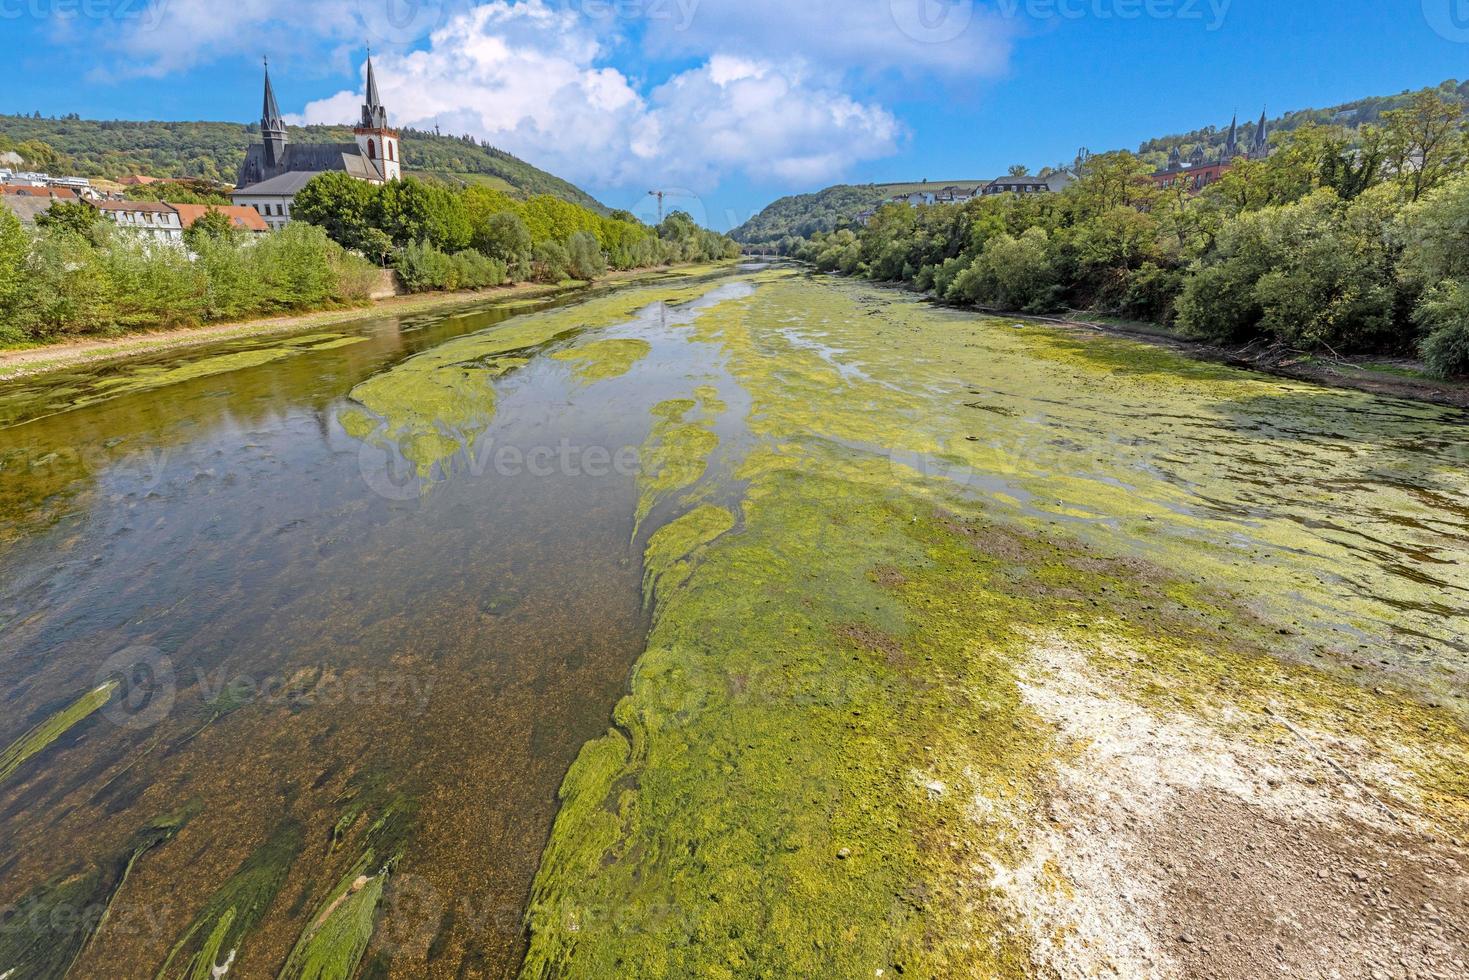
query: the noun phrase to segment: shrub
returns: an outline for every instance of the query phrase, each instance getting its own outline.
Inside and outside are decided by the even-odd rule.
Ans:
[[[553,240],[539,243],[534,250],[532,263],[534,277],[542,282],[557,283],[569,278],[570,256],[565,246]]]
[[[1469,376],[1469,285],[1457,280],[1447,280],[1431,290],[1420,302],[1415,312],[1415,319],[1426,332],[1419,349],[1429,370],[1440,378]]]
[[[1003,233],[987,241],[982,253],[971,265],[956,276],[948,292],[948,299],[1009,310],[1040,312],[1056,308],[1059,291],[1055,271],[1048,253],[1049,236],[1043,228],[1032,227],[1018,239]]]
[[[454,259],[427,242],[414,242],[406,246],[398,253],[396,266],[399,274],[408,291],[414,293],[455,288],[458,278]]]
[[[578,279],[592,281],[606,274],[607,270],[607,262],[596,237],[589,232],[579,231],[570,236],[567,244],[568,268],[572,276]]]
[[[506,279],[506,269],[504,263],[496,259],[490,258],[473,249],[466,249],[456,253],[452,258],[456,282],[456,288],[479,289],[502,285]]]

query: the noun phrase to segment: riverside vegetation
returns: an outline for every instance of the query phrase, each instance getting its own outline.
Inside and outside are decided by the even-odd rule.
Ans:
[[[625,212],[606,216],[546,194],[521,201],[482,185],[461,190],[412,178],[377,188],[335,172],[316,177],[297,197],[294,222],[279,232],[258,237],[241,235],[219,214],[207,215],[185,234],[187,250],[144,240],[110,225],[85,203],[56,202],[31,233],[9,211],[0,209],[0,345],[21,345],[80,335],[106,335],[136,329],[177,327],[364,303],[375,286],[378,266],[392,264],[410,292],[485,288],[515,282],[593,281],[607,272],[733,257],[739,251],[730,239],[698,227],[684,212],[674,212],[655,230]]]
[[[1155,187],[1150,163],[1128,151],[1095,155],[1079,166],[1079,180],[1059,195],[989,196],[961,205],[883,207],[866,226],[782,240],[778,249],[824,268],[912,286],[955,304],[1034,313],[1080,310],[1172,325],[1190,338],[1239,345],[1262,341],[1308,352],[1421,355],[1431,372],[1442,377],[1469,374],[1469,250],[1463,243],[1469,220],[1469,138],[1462,101],[1429,90],[1354,132],[1309,122],[1280,137],[1270,159],[1238,161],[1227,174],[1196,196],[1182,185]]]

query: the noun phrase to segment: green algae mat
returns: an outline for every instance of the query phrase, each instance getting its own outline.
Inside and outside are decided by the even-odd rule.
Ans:
[[[0,431],[0,698],[0,909],[0,977],[318,978],[451,977],[1008,977],[1205,972],[1208,915],[1276,956],[1363,954],[1313,939],[1347,932],[1388,948],[1380,929],[1323,900],[1296,908],[1298,938],[1228,916],[1294,886],[1254,879],[1239,855],[1301,861],[1300,881],[1421,857],[1437,875],[1391,879],[1413,902],[1448,909],[1469,823],[1469,429],[1462,414],[1201,364],[1143,344],[949,311],[904,293],[785,267],[705,269],[564,301],[362,325],[77,375],[6,398]],[[1219,879],[1188,869],[1204,853]]]

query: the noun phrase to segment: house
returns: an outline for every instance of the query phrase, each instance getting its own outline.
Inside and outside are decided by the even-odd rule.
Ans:
[[[1058,193],[1075,181],[1074,177],[1064,171],[1057,171],[1045,176],[1032,175],[1018,176],[1009,176],[998,178],[984,187],[982,193],[986,195],[1009,193],[1021,194]]]
[[[331,144],[290,144],[286,126],[278,108],[267,66],[261,124],[262,144],[249,147],[240,169],[232,197],[236,205],[252,207],[273,231],[290,222],[295,195],[314,177],[324,172],[343,172],[356,179],[379,185],[402,178],[400,137],[397,131],[389,128],[387,112],[380,99],[371,57],[366,65],[366,95],[353,143]]]
[[[131,175],[122,178],[118,183],[124,186],[144,186],[159,182],[160,178],[143,175]]]
[[[156,241],[171,243],[182,243],[183,225],[179,214],[172,205],[155,202],[143,202],[104,200],[92,203],[104,218],[111,221],[120,228],[129,229]]]
[[[1217,156],[1209,156],[1201,142],[1185,162],[1181,148],[1176,146],[1171,151],[1168,163],[1148,177],[1158,188],[1167,189],[1183,186],[1190,194],[1196,194],[1217,181],[1240,160],[1262,160],[1270,157],[1271,151],[1268,139],[1268,121],[1263,109],[1248,148],[1241,142],[1237,115],[1231,124],[1224,147]]]
[[[209,211],[217,211],[229,218],[232,227],[237,230],[253,233],[268,233],[271,229],[264,217],[252,207],[237,205],[228,206],[208,205],[173,204],[172,209],[178,214],[183,230],[188,230]]]
[[[37,217],[49,210],[54,200],[53,198],[24,195],[6,194],[0,196],[0,206],[15,214],[25,227],[35,227]]]
[[[58,200],[73,201],[77,200],[78,196],[73,190],[63,187],[41,187],[30,185],[0,184],[0,196],[12,196],[38,198],[50,201]]]

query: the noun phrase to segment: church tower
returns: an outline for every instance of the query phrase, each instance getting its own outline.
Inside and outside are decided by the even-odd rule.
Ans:
[[[1241,155],[1238,139],[1238,117],[1236,113],[1231,123],[1221,161],[1225,163],[1230,163]]]
[[[286,125],[282,119],[269,75],[267,58],[265,66],[264,94],[261,127],[264,143],[266,167],[272,170],[283,165],[286,153],[287,137]]]
[[[1268,138],[1268,126],[1266,110],[1262,109],[1262,113],[1256,129],[1250,153],[1251,159],[1266,159],[1270,154],[1270,150]]]
[[[402,174],[399,133],[388,126],[387,112],[380,99],[370,54],[367,63],[365,102],[362,107],[362,117],[354,132],[362,154],[376,165],[386,181],[401,180]]]

